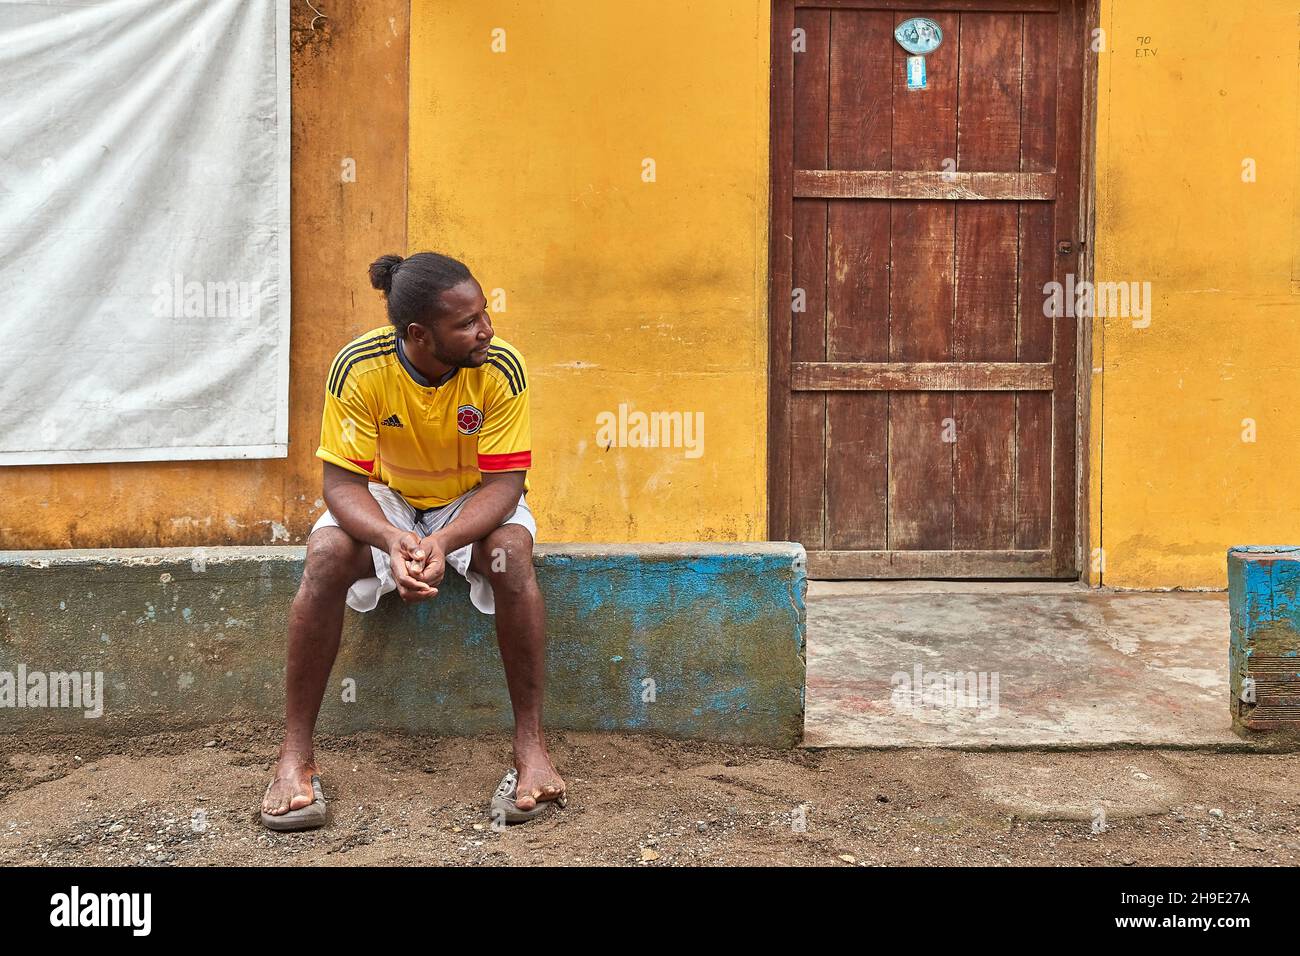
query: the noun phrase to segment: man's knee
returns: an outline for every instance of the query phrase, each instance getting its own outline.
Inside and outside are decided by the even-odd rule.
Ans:
[[[533,540],[528,530],[520,525],[510,524],[497,529],[487,536],[480,545],[482,558],[483,571],[489,579],[495,593],[519,594],[536,585],[536,580],[533,562]]]
[[[329,590],[345,590],[366,573],[362,563],[372,565],[368,546],[352,538],[339,527],[323,527],[308,536],[302,587]]]

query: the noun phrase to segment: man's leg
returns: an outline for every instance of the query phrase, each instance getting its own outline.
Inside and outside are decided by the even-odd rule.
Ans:
[[[564,782],[554,768],[546,746],[542,726],[542,712],[545,672],[545,609],[532,561],[532,537],[527,528],[507,523],[473,546],[471,568],[488,578],[495,597],[497,637],[514,713],[514,759],[519,774],[516,804],[522,810],[532,809],[539,800],[552,800],[563,794]]]
[[[375,574],[369,545],[353,540],[342,528],[326,526],[309,535],[304,575],[290,611],[286,674],[286,719],[285,732],[271,786],[263,802],[263,811],[276,816],[313,803],[311,779],[316,772],[312,735],[330,673],[339,649],[347,591],[356,580]]]

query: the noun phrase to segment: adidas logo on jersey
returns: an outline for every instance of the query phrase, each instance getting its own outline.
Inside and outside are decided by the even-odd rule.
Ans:
[[[394,414],[383,420],[381,424],[387,426],[400,428],[404,427],[402,422],[396,414]]]

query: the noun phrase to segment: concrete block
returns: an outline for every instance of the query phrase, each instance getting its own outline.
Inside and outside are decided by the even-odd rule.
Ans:
[[[1300,736],[1300,546],[1247,546],[1230,549],[1227,556],[1231,629],[1229,661],[1233,728],[1239,735],[1250,737],[1266,733]]]
[[[68,731],[150,732],[165,726],[201,725],[247,716],[281,719],[287,613],[303,569],[303,547],[0,552],[0,726]],[[537,546],[535,560],[548,611],[547,726],[579,730],[646,730],[678,737],[792,747],[802,735],[806,585],[804,549],[795,543]],[[511,717],[492,619],[472,609],[464,580],[451,571],[437,599],[411,607],[389,594],[371,615],[346,612],[343,646],[326,694],[318,727],[325,732],[400,730],[460,736],[510,728]],[[86,717],[93,709],[94,674],[102,675],[102,715]],[[48,675],[90,674],[84,687],[72,679]]]

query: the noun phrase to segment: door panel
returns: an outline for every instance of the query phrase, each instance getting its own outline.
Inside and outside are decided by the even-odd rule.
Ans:
[[[1077,499],[1075,321],[1043,316],[1044,284],[1078,269],[1079,151],[1083,35],[1076,0],[946,0],[927,6],[910,0],[777,0],[774,17],[773,80],[771,536],[801,541],[808,548],[810,574],[825,577],[973,576],[1073,576],[1078,570],[1075,511]],[[907,89],[904,51],[892,38],[895,25],[913,15],[929,16],[942,26],[945,41],[927,58],[928,88]]]

